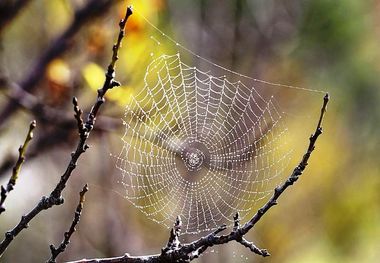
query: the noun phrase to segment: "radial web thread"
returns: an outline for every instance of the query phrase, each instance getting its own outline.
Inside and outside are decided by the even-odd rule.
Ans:
[[[242,81],[230,82],[225,76],[217,77],[182,62],[179,54],[173,55],[162,55],[151,62],[146,70],[144,88],[132,98],[132,102],[127,105],[124,120],[126,131],[123,137],[123,148],[116,160],[122,176],[120,181],[124,187],[126,197],[150,219],[171,228],[176,216],[180,215],[183,222],[183,233],[189,234],[212,230],[223,224],[232,225],[234,213],[239,212],[243,220],[257,209],[256,204],[270,195],[281,177],[289,161],[291,152],[286,145],[287,129],[282,118],[282,114],[273,96],[266,99],[253,87],[247,87]]]

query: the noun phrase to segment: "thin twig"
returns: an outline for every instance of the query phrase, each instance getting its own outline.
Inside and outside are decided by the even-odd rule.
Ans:
[[[45,104],[45,102],[34,95],[26,91],[20,87],[17,83],[9,81],[8,79],[0,77],[0,86],[3,85],[7,86],[11,88],[13,92],[7,94],[8,98],[16,101],[20,108],[24,109],[33,114],[34,116],[39,122],[41,124],[47,123],[58,128],[62,128],[68,130],[76,128],[75,124],[72,121],[72,115],[62,110],[57,109],[49,106]],[[120,125],[120,121],[118,119],[114,119],[104,116],[99,117],[102,119],[97,125],[96,129],[99,130],[109,131],[110,129],[106,127],[116,127]],[[2,170],[0,169],[0,175]]]
[[[17,83],[9,81],[10,80],[4,77],[0,77],[0,85],[11,87],[14,92],[7,94],[10,97],[16,101],[21,108],[26,110],[31,113],[41,126],[47,125],[52,126],[53,129],[43,133],[39,133],[39,135],[33,146],[29,147],[29,160],[35,158],[38,154],[51,147],[52,144],[57,145],[63,142],[66,143],[72,132],[77,126],[72,120],[72,115],[63,110],[59,110],[44,104],[44,102],[32,94],[22,89]],[[97,125],[94,129],[94,131],[108,132],[117,129],[121,124],[119,119],[106,116],[100,116],[97,121]],[[0,161],[0,180],[8,171],[16,161],[16,157],[10,154]],[[86,112],[90,110],[89,108]]]
[[[61,120],[53,118],[51,122],[47,122],[46,119],[42,120],[38,119],[40,124],[40,126],[46,124],[53,126],[53,130],[45,131],[38,136],[33,144],[29,147],[28,152],[28,159],[31,160],[36,157],[42,152],[51,149],[51,145],[57,146],[63,143],[67,144],[68,140],[71,140],[71,136],[76,126],[71,119],[67,118],[64,113]],[[103,115],[98,117],[97,121],[97,125],[95,126],[93,131],[101,132],[109,132],[114,130],[121,126],[121,122],[117,118],[109,117]],[[0,180],[13,165],[16,161],[16,157],[10,154],[8,154],[4,159],[0,161]],[[48,115],[50,120],[50,118],[53,115]]]
[[[85,200],[85,195],[88,190],[88,185],[86,184],[83,188],[81,192],[78,194],[80,195],[79,202],[76,209],[72,223],[68,231],[64,233],[64,238],[60,245],[57,247],[53,246],[55,245],[50,245],[51,256],[49,260],[46,262],[51,263],[55,263],[57,258],[59,254],[65,251],[67,247],[70,242],[70,239],[72,235],[76,230],[76,225],[79,223],[83,207]]]
[[[48,119],[42,118],[38,118],[38,122],[40,123],[40,126],[47,125],[52,126],[53,130],[44,131],[44,133],[40,133],[32,145],[28,148],[28,159],[31,160],[37,157],[40,153],[51,149],[51,145],[59,146],[61,143],[67,144],[67,142],[72,140],[72,135],[76,125],[71,119],[65,116],[67,113],[62,111],[63,115],[62,119],[51,119],[51,122],[47,121],[49,119],[53,117],[53,115],[47,115]],[[106,116],[102,115],[97,118],[97,124],[94,128],[93,132],[98,132],[100,133],[113,131],[118,128],[122,125],[120,121],[116,118]],[[0,162],[0,179],[6,175],[16,161],[16,157],[11,154],[7,154]]]
[[[238,239],[237,242],[238,242],[244,246],[248,248],[254,253],[263,257],[265,257],[270,256],[269,252],[265,249],[261,249],[259,248],[252,242],[247,241],[246,239],[242,237],[239,241]]]
[[[4,240],[0,244],[0,254],[1,256],[14,238],[25,228],[26,228],[31,220],[42,211],[50,208],[55,205],[60,205],[65,201],[61,195],[66,186],[67,182],[71,176],[74,169],[76,168],[78,159],[89,147],[86,142],[90,134],[93,129],[98,112],[101,106],[105,101],[104,96],[108,90],[121,84],[114,80],[115,70],[115,64],[118,58],[118,52],[121,45],[121,42],[125,34],[125,25],[129,17],[132,13],[132,9],[128,6],[124,19],[121,20],[119,24],[120,29],[117,41],[113,48],[113,53],[110,65],[109,65],[105,75],[106,77],[102,88],[98,90],[97,100],[91,109],[84,124],[84,128],[79,130],[80,136],[76,150],[71,155],[71,159],[65,171],[61,177],[60,180],[48,197],[44,196],[30,212],[21,218],[20,222],[10,231],[6,232]],[[74,106],[75,115],[77,115],[77,105],[75,99]]]
[[[322,106],[320,115],[316,129],[309,139],[309,145],[306,152],[298,165],[293,171],[286,181],[281,185],[275,188],[274,193],[264,206],[260,208],[252,218],[244,225],[240,226],[240,220],[238,212],[234,217],[234,224],[231,232],[227,235],[223,235],[219,236],[218,234],[226,229],[225,225],[220,226],[217,230],[197,240],[187,244],[176,244],[176,246],[171,246],[171,240],[175,240],[175,234],[181,224],[177,221],[171,232],[168,244],[159,254],[147,256],[130,256],[128,253],[120,257],[92,259],[86,259],[70,262],[73,263],[133,263],[147,262],[151,263],[168,262],[189,262],[198,257],[209,248],[213,246],[235,241],[248,248],[253,252],[264,257],[269,256],[269,252],[265,249],[261,249],[244,238],[244,237],[265,214],[270,208],[277,204],[277,200],[286,189],[297,181],[305,169],[308,163],[310,157],[315,148],[315,144],[318,138],[322,133],[322,123],[329,99],[328,93],[326,94]]]
[[[9,193],[13,190],[19,175],[21,168],[21,167],[25,160],[25,153],[30,141],[32,140],[33,136],[33,131],[36,126],[36,121],[32,121],[29,126],[29,130],[22,146],[21,144],[18,150],[19,153],[18,158],[14,167],[13,166],[12,175],[9,180],[6,187],[2,186],[1,187],[0,209],[0,214],[5,211],[5,207],[3,205]]]
[[[243,235],[247,233],[261,218],[271,207],[277,204],[277,201],[280,196],[287,188],[295,183],[299,178],[302,174],[308,164],[308,161],[311,155],[315,148],[315,144],[318,138],[322,133],[322,123],[326,109],[329,100],[329,96],[327,93],[324,98],[322,107],[320,115],[316,129],[309,139],[309,145],[306,152],[303,157],[301,161],[286,181],[280,186],[275,188],[274,193],[270,200],[260,209],[256,213],[251,220],[244,225],[241,230]]]

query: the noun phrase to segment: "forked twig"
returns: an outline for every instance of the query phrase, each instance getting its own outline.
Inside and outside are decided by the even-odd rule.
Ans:
[[[180,244],[178,240],[178,236],[180,232],[181,222],[179,216],[170,234],[169,243],[161,250],[161,254],[146,256],[130,256],[128,253],[120,257],[92,259],[86,259],[70,262],[73,263],[137,263],[147,262],[151,263],[168,262],[189,262],[198,257],[210,247],[227,243],[231,241],[235,241],[248,248],[253,252],[264,257],[269,256],[269,252],[265,249],[261,249],[251,242],[243,238],[265,214],[270,208],[277,204],[278,199],[287,188],[295,183],[308,165],[308,161],[315,148],[315,144],[318,138],[322,133],[322,123],[326,110],[329,99],[328,93],[326,94],[322,106],[320,115],[316,129],[309,139],[309,145],[306,152],[297,167],[295,167],[288,179],[279,186],[275,188],[272,196],[263,207],[261,207],[251,219],[241,227],[240,220],[238,212],[234,218],[234,224],[230,234],[224,235],[217,235],[226,229],[225,225],[220,226],[217,230],[197,240],[187,244]]]
[[[129,17],[132,13],[132,9],[128,7],[124,18],[119,22],[120,29],[117,41],[113,48],[113,53],[112,58],[105,75],[106,77],[102,88],[98,90],[97,100],[91,109],[84,124],[81,118],[81,112],[77,104],[76,98],[73,100],[75,115],[78,124],[80,137],[75,151],[71,155],[71,159],[65,171],[61,177],[60,180],[48,197],[44,196],[32,210],[21,218],[20,222],[10,231],[6,232],[4,240],[0,244],[0,257],[12,241],[23,229],[27,228],[30,221],[42,211],[50,208],[56,205],[60,205],[65,201],[61,195],[66,186],[67,182],[71,176],[74,169],[76,168],[78,159],[89,147],[86,142],[90,134],[93,129],[98,112],[101,106],[105,101],[104,96],[108,90],[120,85],[117,81],[114,80],[115,72],[115,65],[118,58],[118,52],[121,45],[121,42],[125,34],[125,25]]]
[[[55,263],[57,258],[60,253],[64,252],[70,242],[70,239],[72,235],[76,230],[76,225],[79,223],[84,203],[85,199],[85,195],[88,190],[88,185],[86,184],[83,188],[81,192],[78,194],[80,195],[79,202],[76,209],[72,223],[68,231],[64,233],[64,238],[60,245],[57,247],[53,246],[55,245],[50,245],[51,255],[50,259],[46,262],[51,263]]]
[[[24,143],[19,147],[18,151],[19,153],[18,158],[14,167],[13,166],[12,174],[6,186],[7,187],[1,186],[0,208],[0,214],[5,211],[5,207],[3,205],[9,193],[10,192],[14,189],[17,180],[21,169],[21,167],[25,160],[25,153],[30,141],[32,140],[33,136],[33,130],[35,129],[36,125],[36,121],[32,121],[29,126],[29,130],[25,139]]]

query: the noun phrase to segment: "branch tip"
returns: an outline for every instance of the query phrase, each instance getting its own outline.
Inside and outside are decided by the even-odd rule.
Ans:
[[[77,230],[76,227],[80,220],[85,199],[85,195],[88,191],[88,186],[86,183],[85,185],[82,189],[79,194],[80,198],[74,214],[74,218],[73,219],[70,227],[68,231],[65,232],[63,236],[64,236],[63,240],[60,245],[56,247],[52,244],[48,247],[50,247],[51,256],[49,260],[48,259],[48,263],[55,263],[57,258],[59,254],[63,253],[66,249],[70,242],[70,239],[73,233]]]
[[[326,104],[327,104],[330,99],[329,93],[326,93],[324,97],[324,100]]]
[[[235,221],[239,221],[240,220],[240,216],[239,212],[236,212],[235,216],[234,214],[234,219]]]
[[[81,191],[80,194],[80,203],[81,203],[83,204],[85,200],[85,198],[84,198],[86,193],[88,192],[89,188],[87,182]]]
[[[180,228],[182,225],[182,221],[180,216],[178,215],[176,218],[175,227],[179,228],[178,227]]]
[[[30,126],[30,130],[34,130],[32,129],[36,128],[36,120],[32,120],[34,121],[31,121]]]
[[[252,243],[254,242],[250,242],[244,238],[239,239],[241,240],[237,240],[239,243],[248,248],[254,253],[259,255],[263,257],[267,257],[271,255],[270,254],[267,249],[261,249],[256,246],[256,245]]]
[[[239,212],[236,212],[236,213],[233,219],[234,219],[234,223],[233,230],[234,231],[236,232],[240,227],[240,217]]]
[[[25,154],[28,147],[29,143],[33,138],[33,131],[36,127],[36,121],[34,120],[30,122],[28,131],[23,144],[19,146],[18,151],[18,158],[12,170],[12,174],[6,186],[1,186],[0,201],[0,214],[6,210],[4,206],[3,205],[8,195],[14,188],[16,184],[22,165],[25,161]]]
[[[124,29],[126,22],[130,15],[131,16],[133,13],[133,9],[132,5],[130,6],[128,6],[126,10],[126,13],[124,18],[120,20],[120,24],[119,24],[122,29]]]

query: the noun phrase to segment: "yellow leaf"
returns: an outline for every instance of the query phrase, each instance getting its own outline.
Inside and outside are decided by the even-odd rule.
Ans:
[[[53,81],[61,85],[66,85],[71,79],[71,72],[69,67],[66,63],[66,62],[61,59],[55,59],[48,65],[47,69],[46,74],[49,80]]]
[[[104,82],[105,78],[105,72],[103,68],[102,68],[98,65],[94,63],[88,63],[82,70],[82,74],[89,87],[93,90],[96,91],[100,88],[101,88]]]

